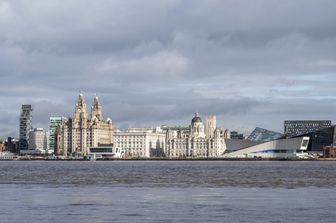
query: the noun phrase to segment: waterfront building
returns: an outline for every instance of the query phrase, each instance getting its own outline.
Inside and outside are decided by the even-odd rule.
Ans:
[[[232,152],[228,151],[224,155],[223,157],[228,158],[287,158],[307,158],[310,156],[306,153],[309,142],[309,137],[296,137],[298,138],[284,139],[279,139],[267,142],[262,142],[258,144],[245,147],[241,147],[243,148]]]
[[[336,158],[336,146],[325,146],[323,150],[323,158]]]
[[[179,158],[196,157],[205,158],[214,157],[218,157],[223,154],[224,150],[225,150],[224,139],[228,137],[228,130],[222,129],[216,127],[216,117],[210,116],[207,120],[207,129],[205,129],[201,118],[196,112],[195,115],[191,121],[191,124],[188,129],[168,129],[166,133],[166,153],[167,157],[172,158]]]
[[[68,156],[66,148],[70,148],[71,142],[71,141],[67,140],[70,138],[68,133],[67,131],[68,127],[63,127],[68,123],[68,119],[65,118],[60,126],[57,127],[55,134],[55,140],[54,151],[54,155],[59,156]]]
[[[114,133],[114,147],[122,149],[125,153],[125,157],[130,158],[140,158],[161,157],[165,157],[165,151],[166,135],[164,131],[159,127],[155,128],[130,128],[125,131],[116,130]]]
[[[61,117],[53,116],[49,118],[49,149],[53,151],[55,151],[56,137],[57,130],[62,124],[66,119],[65,117]]]
[[[4,152],[5,150],[5,141],[1,140],[0,141],[0,153]]]
[[[19,152],[20,155],[45,155],[52,154],[52,151],[49,150],[49,137],[48,132],[46,132],[42,129],[44,128],[36,128],[29,132],[28,148],[24,150],[22,148]]]
[[[333,126],[326,128],[319,129],[311,132],[296,136],[287,136],[287,138],[304,137],[302,136],[309,137],[310,139],[308,147],[308,151],[312,153],[318,153],[322,155],[324,146],[329,146],[336,145],[336,127],[334,124]]]
[[[320,129],[331,127],[331,120],[287,120],[285,121],[284,122],[284,133],[285,135],[290,137],[302,135],[307,133],[316,131]]]
[[[44,153],[48,153],[49,147],[49,137],[48,132],[45,132],[43,128],[35,128],[34,130],[29,132],[29,137],[28,150],[35,150],[44,151]]]
[[[87,110],[86,104],[82,93],[80,93],[76,104],[75,105],[75,111],[73,114],[72,118],[64,119],[62,125],[58,128],[56,136],[56,155],[62,155],[77,156],[81,157],[86,156],[89,148],[92,147],[98,147],[99,144],[113,144],[113,134],[112,121],[110,118],[104,119],[102,113],[102,107],[100,104],[98,97],[94,98],[93,104],[90,115],[88,115]]]
[[[89,160],[106,159],[119,159],[124,158],[125,154],[125,150],[117,147],[114,147],[113,144],[109,144],[105,145],[103,144],[99,144],[98,147],[90,147],[88,152],[87,156]]]
[[[8,137],[6,141],[5,142],[5,151],[11,153],[16,154],[14,153],[18,153],[18,148],[19,142],[18,140],[11,137]]]
[[[253,132],[249,135],[247,139],[252,141],[256,141],[259,142],[259,141],[263,142],[270,141],[281,138],[283,135],[283,134],[273,131],[265,129],[258,127],[256,128],[255,128]]]
[[[214,115],[210,115],[212,116],[208,116],[206,120],[206,126],[205,128],[206,134],[205,134],[207,138],[213,138],[214,136],[215,130],[217,125],[216,122],[216,116]]]
[[[27,150],[28,148],[29,132],[33,129],[32,124],[32,114],[33,110],[32,105],[22,105],[22,108],[20,118],[19,140],[19,150]]]

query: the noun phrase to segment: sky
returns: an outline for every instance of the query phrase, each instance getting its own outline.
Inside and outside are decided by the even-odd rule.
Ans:
[[[189,124],[195,112],[200,114],[204,122],[207,115],[217,115],[217,126],[248,133],[257,126],[283,132],[283,121],[289,119],[325,119],[335,121],[336,101],[336,2],[332,0],[177,0],[98,0],[0,0],[0,138],[18,135],[20,109],[22,104],[34,105],[33,126],[47,128],[50,116],[72,116],[79,91],[82,90],[89,109],[96,94],[103,107],[103,115],[112,119],[115,128],[124,129],[130,127],[152,127],[164,124],[172,126]]]

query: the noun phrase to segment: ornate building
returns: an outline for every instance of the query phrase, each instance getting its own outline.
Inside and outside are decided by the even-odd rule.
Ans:
[[[165,157],[165,145],[166,135],[164,131],[159,127],[155,128],[130,128],[126,131],[122,131],[116,130],[114,133],[114,144],[116,148],[121,148],[125,153],[125,158],[142,158],[161,157]]]
[[[197,112],[192,120],[189,129],[168,129],[166,135],[166,155],[170,158],[175,158],[198,157],[202,158],[211,157],[217,157],[223,154],[225,149],[225,144],[224,140],[228,135],[228,130],[221,129],[216,127],[216,116],[209,116],[207,120],[207,126],[206,130],[202,121]]]
[[[108,117],[105,121],[103,118],[102,111],[102,107],[99,102],[98,97],[94,98],[93,106],[91,108],[91,113],[88,117],[86,105],[83,94],[80,92],[77,102],[75,106],[75,111],[72,118],[66,119],[63,122],[57,130],[56,139],[55,154],[60,155],[86,156],[87,152],[90,147],[97,147],[100,145],[112,145],[113,141],[113,137],[112,120]]]

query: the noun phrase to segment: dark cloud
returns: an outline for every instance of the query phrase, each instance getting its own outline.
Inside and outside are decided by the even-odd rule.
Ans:
[[[154,0],[138,1],[133,0],[99,1],[55,1],[1,0],[0,5],[0,75],[1,79],[0,98],[1,103],[0,136],[17,135],[19,115],[21,104],[30,103],[34,104],[34,125],[47,128],[49,115],[71,116],[79,90],[83,90],[89,105],[96,93],[101,98],[105,116],[111,117],[116,127],[168,125],[188,125],[194,112],[198,111],[203,117],[209,114],[217,114],[220,126],[248,132],[258,125],[282,132],[282,120],[287,119],[332,119],[336,106],[335,94],[336,46],[336,3],[331,0],[304,0],[292,1],[258,0],[254,1],[220,0],[166,0],[158,1]]]

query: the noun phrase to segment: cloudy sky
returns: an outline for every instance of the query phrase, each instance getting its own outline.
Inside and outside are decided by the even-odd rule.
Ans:
[[[34,127],[47,127],[50,115],[72,116],[79,90],[83,90],[87,103],[91,105],[95,94],[100,97],[105,117],[111,117],[115,126],[121,128],[140,126],[173,125],[188,125],[196,110],[204,117],[215,113],[219,126],[245,132],[253,130],[257,126],[283,132],[283,119],[329,119],[336,121],[336,2],[332,0],[188,0],[101,0],[97,1],[75,0],[0,0],[0,75],[1,79],[0,98],[0,137],[18,135],[18,121],[21,104],[30,103],[34,106]]]

